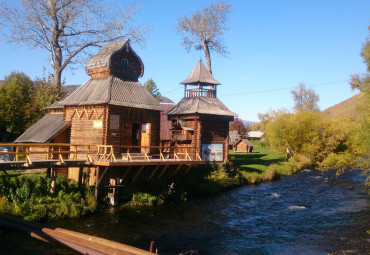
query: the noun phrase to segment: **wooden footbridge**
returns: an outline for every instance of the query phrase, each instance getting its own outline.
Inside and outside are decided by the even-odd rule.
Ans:
[[[80,144],[32,143],[10,143],[6,144],[0,144],[0,148],[4,148],[0,151],[0,171],[18,170],[37,169],[47,169],[48,174],[55,177],[57,172],[65,168],[65,175],[77,181],[81,184],[83,180],[83,173],[84,169],[88,169],[89,177],[89,184],[95,186],[95,194],[98,195],[98,189],[105,183],[103,187],[113,189],[113,194],[115,194],[115,188],[122,187],[128,183],[132,185],[140,183],[146,183],[156,180],[158,181],[166,177],[173,177],[181,173],[186,175],[193,166],[205,163],[198,154],[199,148],[179,146],[125,146],[103,145]]]

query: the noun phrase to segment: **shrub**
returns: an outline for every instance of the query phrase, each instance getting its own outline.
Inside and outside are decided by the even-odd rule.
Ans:
[[[131,204],[135,206],[152,206],[156,203],[157,199],[157,197],[147,193],[136,193],[135,195],[134,193],[132,199]]]
[[[57,176],[56,187],[56,195],[52,197],[49,193],[51,179],[44,174],[32,174],[28,175],[22,175],[17,177],[10,181],[2,176],[0,179],[0,213],[15,215],[31,221],[41,221],[69,217],[81,217],[96,210],[96,200],[89,187],[90,186],[84,186],[80,189],[75,181],[67,179],[61,175]]]

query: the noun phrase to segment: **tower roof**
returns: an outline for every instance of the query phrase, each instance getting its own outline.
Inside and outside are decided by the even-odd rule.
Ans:
[[[237,115],[233,112],[232,112],[217,98],[194,97],[192,98],[183,98],[171,111],[166,114],[169,115],[179,115],[200,114],[204,114],[224,116],[228,116],[233,117]]]
[[[182,84],[199,85],[197,84],[204,85],[220,85],[222,84],[218,81],[214,79],[214,78],[207,68],[203,63],[201,59],[199,61],[187,78],[183,81],[180,83]]]

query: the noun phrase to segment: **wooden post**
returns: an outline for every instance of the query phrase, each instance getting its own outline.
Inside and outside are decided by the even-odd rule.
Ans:
[[[54,195],[55,194],[56,178],[56,168],[51,168],[50,175],[51,179],[50,190],[50,194]]]
[[[97,167],[96,171],[95,182],[95,196],[97,199],[98,195],[98,187],[99,181],[98,183],[99,179],[99,175],[100,167]]]
[[[78,179],[78,188],[80,189],[82,185],[82,181],[83,171],[83,167],[81,167],[79,168]]]
[[[47,172],[47,177],[50,177],[51,175],[51,168],[47,168],[46,174]]]
[[[19,161],[19,147],[17,144],[16,148],[15,161]]]

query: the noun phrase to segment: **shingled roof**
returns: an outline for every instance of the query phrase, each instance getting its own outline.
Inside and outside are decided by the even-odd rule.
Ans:
[[[44,116],[28,129],[20,136],[14,141],[17,143],[42,143],[49,142],[56,136],[66,128],[70,125],[70,122],[64,120],[63,114],[47,114]]]
[[[140,82],[128,81],[124,81],[113,76],[95,79],[90,79],[60,103],[65,106],[72,105],[76,106],[79,105],[91,105],[104,104],[122,106],[154,110],[164,110],[157,100],[142,86]]]
[[[173,115],[194,114],[196,113],[201,114],[205,114],[225,116],[236,116],[235,112],[231,112],[218,98],[195,97],[191,98],[184,98],[166,115]]]
[[[182,84],[199,85],[197,84],[204,85],[220,85],[222,84],[218,81],[214,79],[214,78],[207,68],[203,63],[201,59],[199,61],[187,78],[183,81],[180,83]]]

